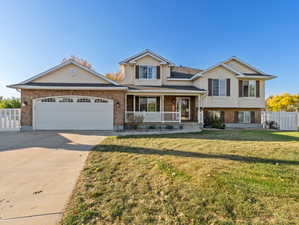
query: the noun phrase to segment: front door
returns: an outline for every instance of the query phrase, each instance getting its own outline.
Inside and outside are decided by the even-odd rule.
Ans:
[[[176,110],[177,108],[177,112],[181,112],[181,120],[190,120],[190,98],[188,97],[178,97],[176,100],[177,105]]]

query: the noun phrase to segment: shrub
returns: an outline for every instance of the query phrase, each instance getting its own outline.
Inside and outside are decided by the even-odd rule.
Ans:
[[[277,122],[273,121],[266,121],[266,127],[269,129],[279,129],[279,126]]]
[[[141,116],[137,115],[138,116],[134,115],[129,115],[127,119],[128,119],[128,123],[130,127],[130,128],[134,129],[138,129],[139,125],[141,125],[142,124],[144,119],[143,116],[139,115]]]
[[[166,125],[166,127],[164,128],[169,129],[173,129],[174,128],[173,125]]]
[[[214,128],[221,129],[225,129],[225,125],[222,120],[218,119],[215,119],[211,121],[211,127]]]
[[[155,125],[151,125],[147,128],[150,129],[156,129],[156,126]]]

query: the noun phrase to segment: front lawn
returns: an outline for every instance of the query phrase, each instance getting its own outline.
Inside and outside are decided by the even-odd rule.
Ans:
[[[90,154],[85,167],[80,177],[72,198],[63,218],[62,225],[91,224],[221,224],[299,224],[299,132],[285,132],[226,130],[222,131],[205,131],[194,134],[181,134],[125,137],[109,137]]]

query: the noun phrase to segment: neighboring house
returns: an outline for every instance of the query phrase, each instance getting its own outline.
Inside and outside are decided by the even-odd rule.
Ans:
[[[145,124],[159,123],[181,125],[185,126],[203,124],[204,119],[217,117],[225,122],[227,126],[236,127],[255,127],[260,125],[261,112],[265,107],[265,81],[276,77],[268,75],[235,57],[229,59],[205,70],[179,66],[149,50],[146,50],[120,62],[120,70],[125,75],[122,81],[115,82],[89,68],[83,66],[72,60],[68,60],[53,68],[18,84],[8,86],[21,90],[22,109],[21,124],[23,129],[70,129],[93,130],[121,130],[128,123],[133,121],[137,118],[141,118]]]

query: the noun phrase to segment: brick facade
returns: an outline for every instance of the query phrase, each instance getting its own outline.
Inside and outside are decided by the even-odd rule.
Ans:
[[[125,106],[124,108],[125,91],[114,91],[82,90],[36,90],[22,89],[21,94],[21,99],[22,103],[21,114],[21,126],[27,126],[32,127],[32,110],[33,100],[39,98],[54,96],[62,96],[69,95],[84,96],[99,97],[107,99],[111,99],[114,100],[114,127],[117,129],[122,129],[124,122],[124,112]],[[117,107],[117,101],[120,104]]]

